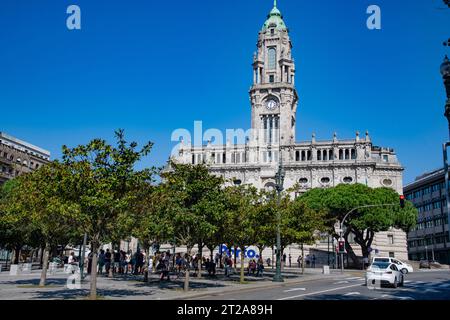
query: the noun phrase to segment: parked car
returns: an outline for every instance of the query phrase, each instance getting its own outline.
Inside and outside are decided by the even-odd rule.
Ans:
[[[372,263],[377,262],[392,263],[396,264],[398,268],[402,273],[406,274],[410,272],[413,272],[413,267],[409,264],[403,262],[397,259],[389,257],[375,257],[372,259]]]
[[[427,269],[436,268],[440,268],[442,267],[440,263],[434,260],[428,260],[430,261],[425,260],[421,260],[418,267]]]
[[[376,261],[367,269],[366,274],[366,285],[374,285],[378,282],[382,285],[392,285],[395,289],[399,286],[404,286],[404,274],[400,271],[395,263],[386,262],[382,262]]]

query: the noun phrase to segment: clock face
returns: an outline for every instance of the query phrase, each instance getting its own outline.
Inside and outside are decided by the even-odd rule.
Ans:
[[[271,111],[276,109],[278,105],[278,103],[274,100],[268,100],[266,104],[266,108]]]

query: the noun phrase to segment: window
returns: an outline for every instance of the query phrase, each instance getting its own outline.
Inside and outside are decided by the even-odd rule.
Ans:
[[[383,155],[383,160],[384,162],[388,162],[388,155]]]
[[[397,265],[392,264],[390,268],[391,270],[398,271],[398,270],[396,266]],[[391,255],[391,253],[393,254],[393,252],[390,252],[389,254]]]
[[[356,159],[356,150],[355,149],[351,149],[351,159],[354,160]]]
[[[306,178],[303,178],[299,179],[299,182],[302,184],[306,184],[308,181],[308,179]]]
[[[324,178],[320,178],[322,179],[320,180],[322,184],[326,184],[330,183],[331,179],[330,181],[330,178],[326,177],[322,177]]]
[[[276,48],[272,47],[268,49],[268,68],[269,70],[273,70],[276,69]]]
[[[320,161],[321,161],[322,157],[322,153],[319,149],[317,152],[317,160]]]
[[[269,30],[271,31],[271,35],[273,36],[274,34],[274,29]]]
[[[353,178],[351,177],[345,177],[343,180],[344,183],[351,183],[353,180]]]
[[[394,258],[395,257],[395,253],[393,252],[389,252],[389,257]]]
[[[274,75],[270,75],[269,78],[269,83],[274,83]]]
[[[388,243],[389,245],[393,245],[394,243],[394,237],[395,236],[391,235],[386,236],[388,237]]]

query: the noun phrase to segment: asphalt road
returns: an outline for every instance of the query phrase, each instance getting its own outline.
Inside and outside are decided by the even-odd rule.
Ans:
[[[206,300],[450,300],[450,270],[444,271],[421,271],[410,273],[405,276],[405,282],[404,287],[395,288],[389,287],[384,287],[375,289],[371,289],[365,286],[365,281],[363,277],[350,277],[338,278],[332,277],[322,280],[306,281],[299,284],[291,284],[280,287],[241,292],[221,293],[211,295],[201,299]]]

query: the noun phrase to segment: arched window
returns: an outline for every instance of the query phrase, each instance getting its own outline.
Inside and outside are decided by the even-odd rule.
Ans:
[[[295,156],[297,162],[298,161],[300,160],[300,151],[296,151],[296,158]]]
[[[339,151],[339,160],[343,160],[343,151],[341,148]]]
[[[326,161],[328,160],[328,155],[327,150],[324,150],[323,153],[323,160]]]
[[[273,47],[268,49],[268,68],[269,70],[273,70],[276,69],[276,48]]]
[[[351,159],[355,160],[356,158],[356,150],[355,149],[351,149]]]
[[[320,161],[322,160],[322,156],[321,158],[322,154],[322,152],[323,151],[319,150],[317,152],[317,160]]]

